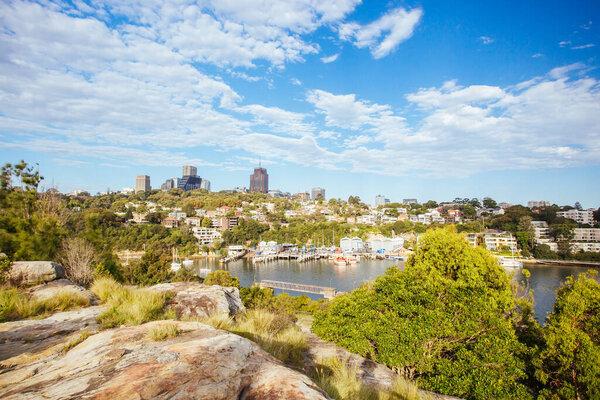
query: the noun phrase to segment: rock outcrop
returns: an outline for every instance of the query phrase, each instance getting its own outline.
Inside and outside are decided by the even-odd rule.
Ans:
[[[284,366],[251,341],[236,335],[196,322],[168,321],[177,325],[179,336],[161,341],[151,341],[146,332],[165,321],[158,321],[132,327],[123,327],[100,332],[91,336],[64,354],[54,353],[18,364],[6,365],[0,377],[0,399],[40,399],[44,398],[61,399],[81,398],[108,399],[260,399],[264,400],[277,399],[327,399],[326,395],[307,377]]]
[[[160,292],[170,292],[174,294],[170,301],[169,306],[174,309],[179,318],[203,318],[215,314],[225,313],[232,316],[244,311],[245,308],[241,300],[238,289],[233,287],[223,287],[214,285],[210,286],[195,282],[173,282],[160,284],[147,288],[150,290]]]
[[[36,285],[44,282],[48,282],[65,277],[65,272],[62,266],[54,262],[48,261],[17,261],[12,264],[9,276],[10,280],[18,284],[25,285]]]
[[[98,331],[97,319],[104,307],[96,306],[73,311],[62,312],[56,313],[47,318],[8,322],[0,324],[0,364],[11,365],[10,358],[15,357],[23,358],[34,357],[34,353],[39,353],[67,341],[72,335],[77,334],[84,330],[91,332]]]
[[[85,296],[89,300],[90,304],[97,304],[99,300],[88,290],[81,286],[67,279],[58,279],[51,282],[33,287],[28,290],[28,293],[34,298],[41,300],[51,297],[61,292],[66,291]]]

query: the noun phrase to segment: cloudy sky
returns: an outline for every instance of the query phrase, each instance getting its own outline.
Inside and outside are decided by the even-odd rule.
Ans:
[[[260,158],[270,173],[270,187],[292,192],[324,186],[328,198],[357,194],[368,203],[379,193],[397,201],[412,196],[424,201],[487,196],[514,203],[543,198],[563,205],[580,201],[586,207],[600,207],[600,6],[594,1],[470,1],[250,0],[134,0],[0,1],[0,156],[3,163],[22,159],[39,165],[47,183],[63,191],[82,188],[93,192],[133,186],[136,174],[150,174],[154,188],[170,177],[181,175],[182,164],[196,165],[201,176],[210,179],[214,190],[248,185],[249,175]]]

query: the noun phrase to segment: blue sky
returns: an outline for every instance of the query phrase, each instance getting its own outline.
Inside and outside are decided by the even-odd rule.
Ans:
[[[94,192],[133,186],[136,174],[149,174],[155,188],[167,178],[180,175],[182,164],[197,165],[200,175],[212,181],[213,190],[248,185],[249,175],[260,157],[270,173],[270,187],[292,192],[324,186],[328,198],[355,194],[371,204],[378,193],[395,200],[415,197],[421,201],[486,196],[514,203],[545,199],[561,205],[580,201],[584,207],[600,207],[600,94],[599,51],[600,7],[597,2],[543,1],[492,2],[313,0],[243,1],[239,0],[163,1],[82,0],[55,2],[4,1],[0,5],[0,161],[37,161],[47,183],[63,191],[82,189]]]

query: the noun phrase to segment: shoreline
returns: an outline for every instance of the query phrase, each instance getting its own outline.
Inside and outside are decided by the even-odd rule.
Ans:
[[[536,265],[541,266],[549,266],[547,267],[559,265],[568,266],[576,266],[592,268],[600,268],[600,262],[594,262],[574,260],[547,260],[525,259],[519,259],[524,264]]]

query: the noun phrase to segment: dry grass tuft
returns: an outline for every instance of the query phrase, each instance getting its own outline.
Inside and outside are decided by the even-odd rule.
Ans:
[[[62,353],[65,354],[70,350],[88,338],[91,334],[88,330],[84,330],[78,337],[73,339],[66,344],[62,349]]]
[[[170,309],[165,309],[165,304],[171,295],[167,294],[153,292],[146,289],[141,289],[126,287],[109,278],[101,278],[94,282],[90,290],[103,301],[111,306],[110,309],[106,310],[98,319],[104,329],[122,325],[139,325],[143,323],[155,320],[172,319],[176,318],[175,312]]]
[[[53,296],[43,299],[37,299],[16,288],[0,288],[0,322],[23,319],[34,317],[42,317],[54,312],[63,311],[90,305],[89,300],[85,294],[74,290],[65,289],[57,291]]]
[[[170,322],[164,322],[166,323],[161,323],[154,325],[148,329],[147,334],[149,338],[155,341],[161,341],[170,338],[176,337],[179,333],[176,323]]]
[[[326,391],[333,399],[340,400],[348,399],[361,400],[416,400],[423,399],[415,385],[399,377],[393,382],[391,390],[385,391],[365,386],[357,377],[357,368],[348,366],[345,362],[335,357],[325,359],[317,360],[316,365],[311,375],[319,387]]]

